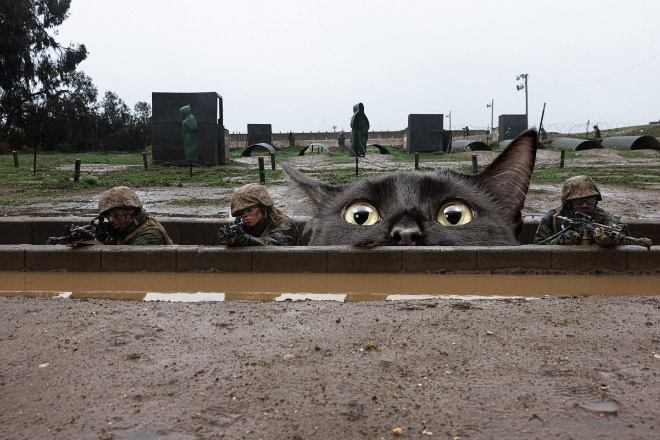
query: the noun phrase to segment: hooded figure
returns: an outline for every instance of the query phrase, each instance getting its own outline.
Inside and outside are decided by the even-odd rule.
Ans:
[[[236,189],[231,199],[231,215],[236,218],[237,233],[227,237],[227,246],[255,246],[276,245],[283,246],[299,244],[298,232],[295,222],[279,209],[265,187],[259,184],[251,183]]]
[[[365,156],[368,137],[369,122],[364,111],[364,106],[361,102],[353,106],[353,114],[350,125],[351,129],[349,156],[354,157],[358,156],[363,157]]]
[[[199,162],[200,158],[197,135],[198,127],[196,119],[192,113],[190,105],[186,105],[179,110],[183,118],[182,125],[182,130],[184,145],[186,160],[193,162]]]
[[[591,240],[584,241],[575,231],[568,231],[545,243],[540,243],[569,227],[556,217],[558,216],[573,218],[579,212],[592,218],[595,223],[612,227],[623,227],[622,232],[629,236],[628,227],[620,221],[620,217],[608,213],[597,206],[598,201],[602,200],[601,194],[594,180],[587,176],[575,176],[566,180],[562,188],[561,206],[546,213],[539,224],[536,233],[534,243],[539,244],[569,245],[584,244],[593,244]]]

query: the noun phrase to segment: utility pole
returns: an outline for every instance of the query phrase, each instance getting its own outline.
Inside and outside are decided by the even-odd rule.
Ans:
[[[525,106],[526,124],[526,128],[529,128],[528,117],[528,83],[527,78],[528,80],[528,74],[521,74],[515,78],[517,79],[515,80],[523,80],[524,84],[520,84],[516,86],[517,90],[521,90],[524,89],[525,93]]]
[[[494,118],[493,120],[494,114],[494,99],[491,99],[491,104],[486,104],[487,108],[491,108],[491,115],[490,134],[490,139],[494,138],[493,137],[494,131]]]

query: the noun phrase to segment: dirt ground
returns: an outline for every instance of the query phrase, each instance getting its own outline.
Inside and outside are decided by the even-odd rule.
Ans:
[[[136,191],[148,211],[160,217],[186,217],[229,218],[229,202],[233,188],[214,188],[193,184],[186,184],[180,187],[141,187]],[[640,188],[633,189],[623,186],[600,183],[604,199],[598,206],[619,214],[625,219],[651,219],[660,217],[660,184],[649,183]],[[0,216],[62,216],[67,215],[90,216],[95,214],[101,190],[93,187],[80,190],[76,195],[54,193],[45,198],[20,206],[0,206]],[[647,157],[630,159],[621,158],[620,152],[610,149],[578,151],[577,158],[566,164],[575,167],[583,167],[588,175],[588,167],[660,167],[660,152],[653,150],[639,150]],[[269,191],[278,205],[288,214],[299,219],[312,216],[312,207],[304,194],[285,177],[279,180],[267,182]],[[539,217],[560,203],[561,183],[553,184],[531,184],[522,216]],[[286,159],[288,163],[305,172],[319,173],[339,168],[351,167],[352,163],[335,164],[327,155],[314,154]],[[370,154],[360,161],[360,169],[367,173],[403,171],[413,171],[414,163],[393,162],[389,155]],[[468,156],[472,153],[458,153],[449,156],[446,160],[435,162],[421,162],[422,172],[444,167],[455,169],[467,163],[454,160],[458,156]],[[537,164],[558,164],[560,159],[558,151],[538,150],[537,155]],[[485,166],[497,156],[497,152],[479,151],[477,155],[480,167]],[[82,173],[92,172],[98,176],[105,169],[94,164],[83,165]],[[235,159],[242,166],[256,167],[256,157]],[[188,200],[184,205],[176,202],[182,200]]]
[[[278,302],[236,301],[193,303],[145,302],[85,299],[0,297],[0,438],[5,439],[358,439],[623,439],[655,439],[660,437],[660,297],[604,296],[564,297],[551,296],[538,299],[481,299],[463,303],[446,299],[339,303],[332,301]],[[219,200],[217,205],[175,207],[168,202],[187,194],[199,197],[200,187],[139,190],[148,210],[163,216],[226,216],[228,192],[206,190]],[[660,213],[657,186],[636,190],[601,184],[605,200],[602,206],[630,218],[656,218]],[[99,196],[90,190],[71,201],[54,195],[50,201],[4,211],[0,215],[89,215]],[[279,205],[297,217],[311,214],[305,197],[284,181],[269,187]],[[523,214],[540,215],[559,201],[560,185],[533,186]],[[327,157],[311,156],[290,159],[293,164],[305,171],[331,166]],[[582,164],[619,161],[619,155],[599,150]],[[401,166],[375,155],[370,166],[391,169]],[[538,161],[556,161],[555,152],[539,151]],[[494,153],[479,153],[480,164],[492,159]]]
[[[306,302],[137,303],[128,301],[19,298],[1,298],[0,437],[10,439],[282,439],[379,439],[560,438],[651,439],[660,437],[660,297],[599,297],[595,296],[473,301],[468,310],[449,300],[350,303]]]

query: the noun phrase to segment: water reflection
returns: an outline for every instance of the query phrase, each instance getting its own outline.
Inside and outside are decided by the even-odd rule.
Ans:
[[[483,298],[505,298],[538,297],[548,295],[660,295],[660,275],[552,275],[450,274],[320,274],[210,273],[86,273],[4,272],[0,285],[0,295],[72,298],[98,298],[146,301],[228,301],[232,300],[291,301],[305,300],[354,301],[420,299],[440,298],[463,300]]]

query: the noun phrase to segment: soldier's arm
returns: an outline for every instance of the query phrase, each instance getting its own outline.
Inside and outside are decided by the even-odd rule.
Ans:
[[[534,244],[541,244],[542,241],[550,237],[554,234],[553,230],[547,218],[543,217],[540,222],[535,235]],[[557,237],[552,240],[548,242],[543,244],[549,245],[553,245],[558,244],[559,237]]]
[[[138,246],[159,245],[165,245],[166,241],[164,237],[161,232],[155,229],[147,229],[136,236],[136,237],[132,243],[132,245]]]
[[[298,232],[295,223],[289,220],[284,220],[279,226],[274,229],[268,237],[256,237],[250,236],[246,244],[250,246],[266,246],[270,245],[279,246],[292,246],[297,244]]]

